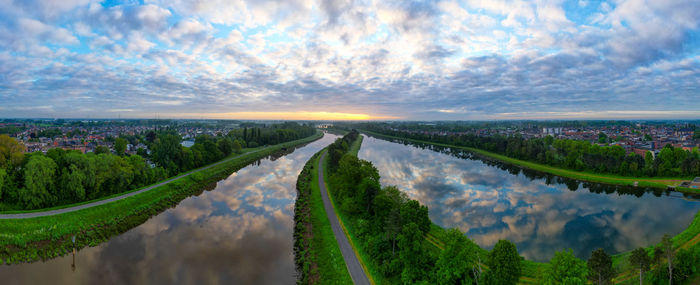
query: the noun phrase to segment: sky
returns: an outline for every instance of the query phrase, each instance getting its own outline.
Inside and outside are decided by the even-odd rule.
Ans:
[[[311,0],[165,0],[119,1],[65,0],[48,1],[0,0],[0,117],[93,118],[335,119],[358,120],[626,119],[700,119],[700,6],[695,0],[683,1],[661,0],[568,1],[552,0],[518,1],[486,0],[445,1]]]

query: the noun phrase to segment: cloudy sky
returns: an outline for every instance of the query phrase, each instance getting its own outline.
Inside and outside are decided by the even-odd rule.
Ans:
[[[470,1],[286,0],[168,0],[122,1],[58,0],[52,1],[0,0],[0,117],[75,117],[108,118],[116,117],[253,118],[438,119],[603,118],[700,118],[700,5],[695,1],[643,0],[591,1],[504,1],[498,0]]]

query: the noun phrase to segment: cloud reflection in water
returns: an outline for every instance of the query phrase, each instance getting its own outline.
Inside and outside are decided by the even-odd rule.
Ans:
[[[291,284],[296,280],[293,258],[293,206],[296,195],[296,179],[304,164],[314,153],[334,141],[336,136],[327,134],[322,139],[274,160],[265,159],[257,166],[249,166],[218,182],[215,189],[183,200],[179,205],[152,218],[145,223],[96,247],[83,249],[76,255],[76,271],[71,273],[70,266],[72,259],[71,255],[43,262],[0,267],[0,275],[7,284],[238,284]]]
[[[515,242],[521,255],[531,260],[542,261],[550,260],[555,251],[571,247],[579,258],[587,258],[592,250],[601,247],[614,254],[659,241],[664,233],[677,234],[686,228],[700,207],[700,203],[671,196],[655,196],[647,193],[639,197],[632,195],[594,193],[582,184],[569,181],[560,183],[557,179],[529,178],[518,169],[512,167],[507,170],[488,165],[480,160],[458,158],[449,154],[450,150],[417,147],[366,137],[359,156],[372,162],[380,170],[382,185],[396,185],[410,196],[429,206],[431,219],[439,225],[447,227],[458,227],[480,245],[490,249],[500,239],[507,239]],[[463,155],[458,151],[457,156]]]

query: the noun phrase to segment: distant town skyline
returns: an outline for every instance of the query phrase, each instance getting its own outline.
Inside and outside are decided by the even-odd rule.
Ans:
[[[562,0],[528,1],[347,1],[341,0],[241,1],[94,1],[90,0],[34,1],[0,1],[0,118],[151,118],[274,120],[433,120],[610,119],[700,119],[700,6],[694,1],[653,1],[631,0],[607,1]]]

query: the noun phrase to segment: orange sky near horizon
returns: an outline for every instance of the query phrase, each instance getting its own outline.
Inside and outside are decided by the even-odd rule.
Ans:
[[[238,112],[216,113],[190,113],[176,114],[180,117],[193,118],[224,119],[241,120],[340,120],[354,121],[367,120],[375,120],[398,119],[400,117],[386,116],[376,116],[368,114],[356,113],[328,112],[294,111],[296,112],[261,112],[251,111],[249,112]]]

